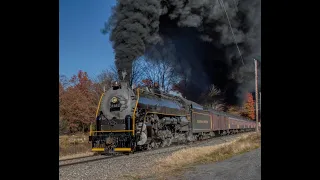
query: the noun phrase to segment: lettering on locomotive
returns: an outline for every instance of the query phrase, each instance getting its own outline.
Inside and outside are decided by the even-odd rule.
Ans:
[[[209,120],[197,120],[197,123],[206,124],[210,123],[207,121]]]

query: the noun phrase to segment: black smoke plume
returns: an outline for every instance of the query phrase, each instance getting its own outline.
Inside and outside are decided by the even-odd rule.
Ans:
[[[224,92],[226,103],[232,104],[241,102],[244,93],[254,91],[254,63],[253,58],[261,55],[260,35],[261,31],[261,2],[257,0],[141,0],[118,0],[111,17],[106,25],[105,31],[111,31],[110,36],[116,56],[116,65],[121,76],[123,71],[127,71],[127,78],[131,75],[132,62],[143,55],[149,60],[160,58],[163,52],[170,53],[171,61],[176,62],[175,70],[179,75],[183,75],[186,81],[186,86],[188,89],[187,98],[196,101],[200,95],[209,85],[213,84]],[[242,57],[238,54],[240,49]],[[234,42],[238,43],[238,49]],[[230,23],[232,27],[231,32]]]

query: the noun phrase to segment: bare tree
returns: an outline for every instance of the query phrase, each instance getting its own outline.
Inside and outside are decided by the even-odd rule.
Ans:
[[[178,78],[175,73],[173,67],[173,63],[167,60],[154,60],[150,61],[146,60],[148,61],[144,61],[140,64],[142,68],[142,72],[143,72],[142,76],[146,79],[152,80],[152,82],[157,82],[162,90],[166,92],[168,92],[171,88],[173,84],[177,83],[178,79]]]
[[[116,72],[115,74],[114,72],[111,68],[109,69],[103,70],[97,77],[95,80],[95,84],[96,82],[100,87],[102,90],[104,87],[107,88],[111,87],[112,82],[116,80],[117,80]]]
[[[225,104],[223,102],[222,94],[221,90],[217,88],[212,84],[208,89],[208,91],[207,91],[201,95],[200,100],[201,98],[202,103],[205,107],[210,108],[215,110],[224,111],[225,107]]]
[[[138,84],[142,79],[142,72],[143,60],[144,59],[140,58],[136,60],[135,60],[132,65],[132,71],[129,84],[131,87],[134,84]],[[118,75],[118,71],[115,65],[116,64],[114,64],[109,67],[109,71],[113,74],[113,79],[117,81],[119,81],[120,80]]]

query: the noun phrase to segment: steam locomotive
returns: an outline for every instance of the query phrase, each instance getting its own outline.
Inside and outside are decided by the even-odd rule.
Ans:
[[[116,83],[107,91],[102,94],[97,111],[96,118],[95,131],[91,126],[89,140],[92,145],[92,152],[108,153],[123,152],[129,153],[139,150],[150,150],[155,148],[169,146],[173,143],[183,143],[206,139],[219,135],[226,135],[246,131],[251,131],[255,129],[256,125],[254,121],[241,117],[205,108],[198,104],[181,97],[165,93],[156,88],[146,87],[132,88],[125,82]]]

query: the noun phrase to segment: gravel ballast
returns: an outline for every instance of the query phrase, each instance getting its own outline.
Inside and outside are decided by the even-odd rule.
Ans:
[[[207,141],[189,145],[181,145],[150,151],[122,156],[110,158],[103,158],[99,160],[87,162],[79,164],[75,164],[67,166],[59,166],[59,179],[63,180],[66,179],[87,179],[98,180],[102,179],[106,180],[119,179],[126,179],[122,176],[132,174],[148,174],[149,168],[156,164],[156,160],[163,158],[169,155],[178,150],[185,148],[197,146],[207,146],[220,144],[234,139],[246,133],[241,133],[241,134],[219,137],[214,138]],[[71,161],[60,163],[58,164],[73,163],[71,159]],[[90,160],[90,157],[85,159]],[[79,161],[78,159],[73,162]],[[98,158],[96,157],[91,157],[92,158]]]

